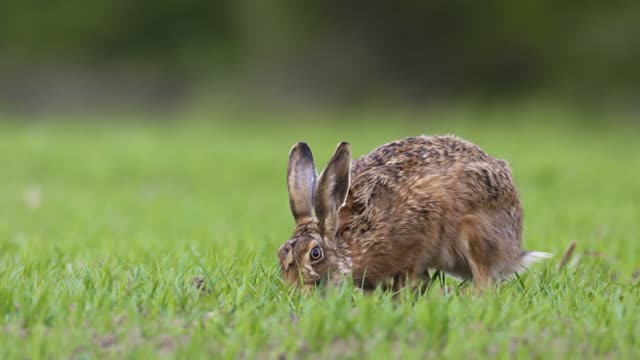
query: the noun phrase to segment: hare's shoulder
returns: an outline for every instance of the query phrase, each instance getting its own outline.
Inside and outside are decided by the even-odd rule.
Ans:
[[[365,169],[352,168],[351,181],[347,198],[339,213],[340,222],[345,231],[350,228],[352,223],[366,223],[376,215],[379,210],[384,208],[388,209],[392,206],[392,202],[398,195],[397,189],[392,178],[388,173],[379,171],[371,168]]]

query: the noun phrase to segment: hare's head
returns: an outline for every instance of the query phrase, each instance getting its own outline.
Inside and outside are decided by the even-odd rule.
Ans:
[[[349,190],[351,153],[349,144],[345,142],[339,144],[333,156],[318,179],[316,168],[311,151],[307,144],[301,142],[294,145],[289,156],[287,174],[287,179],[290,207],[296,225],[292,237],[279,248],[278,255],[283,278],[288,284],[296,284],[307,288],[312,287],[327,279],[329,274],[338,270],[339,266],[338,262],[339,258],[336,237],[338,226],[338,211],[345,201]]]

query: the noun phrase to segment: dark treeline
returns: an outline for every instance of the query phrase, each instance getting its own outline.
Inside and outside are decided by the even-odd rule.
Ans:
[[[61,0],[53,2],[22,0],[2,0],[0,4],[0,65],[5,69],[26,69],[47,67],[142,68],[186,78],[213,81],[221,79],[259,84],[278,89],[310,87],[317,93],[335,93],[347,97],[386,91],[409,96],[470,93],[492,95],[550,88],[563,88],[580,93],[596,93],[604,88],[621,92],[635,91],[640,77],[640,2],[630,0],[584,1],[421,1],[295,0],[265,1],[232,0],[220,1],[179,0],[99,1]]]

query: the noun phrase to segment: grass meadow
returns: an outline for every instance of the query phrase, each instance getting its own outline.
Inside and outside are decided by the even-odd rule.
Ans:
[[[187,114],[184,122],[149,123],[132,116],[85,123],[79,114],[60,121],[30,121],[15,117],[0,125],[0,359],[185,358],[414,358],[427,359],[490,358],[638,358],[640,351],[640,128],[613,114],[580,114],[570,111],[525,109],[501,110],[447,110],[418,113],[350,113],[278,116],[273,114]],[[354,156],[362,155],[381,144],[404,136],[453,133],[480,145],[486,152],[510,161],[525,210],[524,249],[557,253],[555,258],[483,294],[470,295],[456,279],[445,277],[445,285],[434,281],[424,297],[405,292],[395,301],[389,293],[363,294],[348,285],[305,296],[288,290],[280,280],[276,251],[292,232],[293,220],[289,212],[285,179],[287,154],[294,141],[308,141],[321,168],[341,139],[351,142]],[[576,250],[566,266],[559,270],[560,258],[571,241],[576,241]],[[206,291],[194,286],[193,277],[201,278]]]

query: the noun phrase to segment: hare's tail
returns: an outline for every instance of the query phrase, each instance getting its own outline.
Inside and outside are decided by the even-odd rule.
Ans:
[[[524,251],[519,259],[512,268],[500,273],[497,277],[504,280],[513,278],[517,275],[527,270],[530,266],[534,264],[550,258],[554,256],[554,254],[544,252],[532,251]]]
[[[520,269],[513,269],[519,272],[522,268],[526,269],[530,266],[536,263],[553,257],[553,254],[544,252],[532,251],[524,251],[521,256],[518,266]]]

